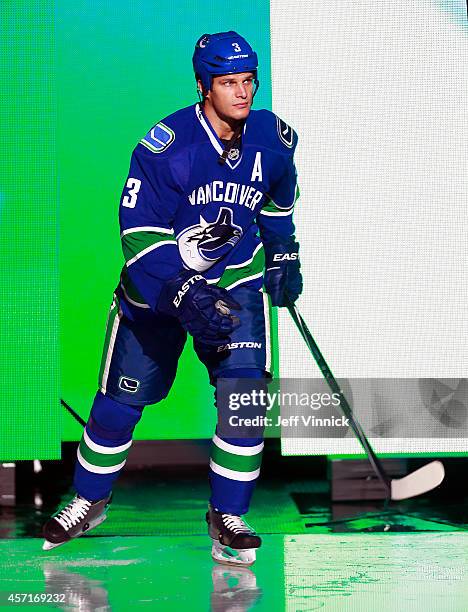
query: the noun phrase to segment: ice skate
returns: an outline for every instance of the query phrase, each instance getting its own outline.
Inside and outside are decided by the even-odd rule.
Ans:
[[[78,495],[75,496],[66,506],[47,521],[43,528],[43,533],[45,540],[43,546],[43,550],[50,550],[84,534],[102,523],[107,517],[106,512],[111,502],[112,494],[107,497],[99,501],[92,502]]]
[[[206,520],[208,524],[208,532],[213,541],[212,550],[212,557],[214,561],[222,564],[248,566],[252,565],[256,559],[256,549],[261,546],[261,539],[249,525],[239,516],[233,514],[218,512],[210,506],[206,516]]]

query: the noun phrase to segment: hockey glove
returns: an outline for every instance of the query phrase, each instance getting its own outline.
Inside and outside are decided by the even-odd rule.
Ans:
[[[303,285],[298,251],[300,246],[292,237],[283,241],[277,241],[264,244],[266,260],[266,269],[264,279],[264,285],[271,298],[271,302],[273,306],[287,306],[286,296],[294,303],[302,292]]]
[[[209,285],[203,276],[191,270],[184,270],[172,279],[166,282],[161,293],[157,307],[159,311],[178,318],[182,326],[197,340],[205,344],[219,346],[229,341],[229,337],[233,330],[240,326],[240,319],[230,314],[231,309],[240,310],[241,306],[230,295],[227,290],[213,285]]]

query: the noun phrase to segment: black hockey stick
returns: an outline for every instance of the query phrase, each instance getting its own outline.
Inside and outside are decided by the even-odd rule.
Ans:
[[[62,399],[61,398],[61,403],[70,414],[75,418],[78,423],[84,427],[86,423],[74,409],[70,406]]]
[[[443,464],[439,461],[434,461],[422,467],[410,474],[400,479],[390,479],[370,444],[361,426],[355,417],[351,408],[339,385],[333,375],[312,335],[294,303],[288,299],[287,307],[300,333],[307,345],[329,386],[333,393],[339,394],[340,400],[340,407],[344,415],[348,419],[352,429],[365,451],[374,471],[381,481],[385,488],[387,499],[398,500],[406,499],[427,492],[438,486],[442,481],[445,474]]]

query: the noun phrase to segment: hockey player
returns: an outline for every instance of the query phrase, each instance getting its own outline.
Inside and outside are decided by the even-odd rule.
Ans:
[[[286,296],[295,301],[303,289],[292,215],[297,192],[293,155],[298,140],[294,130],[268,110],[250,110],[258,85],[257,56],[246,40],[233,31],[202,36],[196,44],[193,61],[200,102],[178,111],[156,124],[140,141],[133,153],[120,204],[121,235],[125,264],[111,303],[97,393],[79,446],[74,478],[75,498],[44,525],[45,549],[53,548],[93,528],[106,518],[112,487],[126,461],[134,429],[146,405],[154,404],[166,397],[172,385],[187,333],[193,337],[195,351],[208,370],[211,384],[216,388],[218,379],[265,379],[270,376],[269,294],[272,306],[285,306]],[[262,435],[223,438],[218,427],[213,438],[209,472],[211,495],[206,517],[216,562],[251,565],[262,540],[244,520],[259,472],[263,445]]]

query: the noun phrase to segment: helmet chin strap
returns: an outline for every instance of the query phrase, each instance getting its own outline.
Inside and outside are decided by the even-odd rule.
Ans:
[[[255,88],[254,93],[253,91],[252,99],[254,98],[259,88],[259,81],[256,77],[254,80]]]

